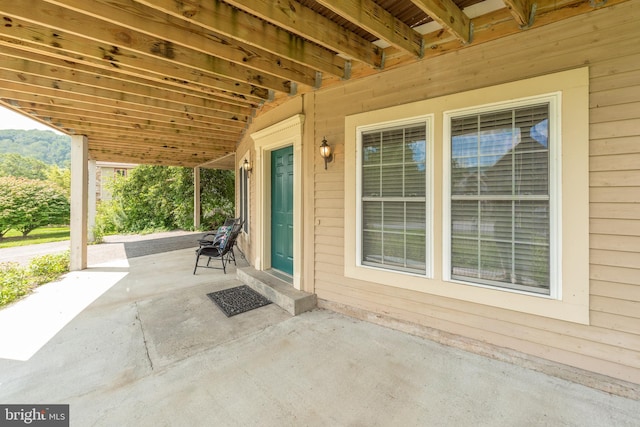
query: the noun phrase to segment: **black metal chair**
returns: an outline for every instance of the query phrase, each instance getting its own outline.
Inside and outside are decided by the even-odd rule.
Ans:
[[[235,256],[233,249],[236,243],[237,237],[242,228],[242,221],[233,224],[231,228],[225,228],[224,232],[220,235],[216,234],[217,238],[214,238],[213,243],[200,246],[200,248],[196,250],[196,261],[193,273],[195,275],[198,267],[218,269],[222,269],[226,275],[226,267],[228,263],[232,262],[236,264]],[[222,262],[222,267],[209,266],[212,259],[218,259]],[[199,265],[200,256],[208,258],[206,265]]]
[[[232,228],[234,224],[240,221],[240,218],[227,218],[222,226],[220,226],[216,232],[209,232],[203,235],[198,241],[200,247],[204,246],[208,246],[212,245],[223,236],[228,231]]]

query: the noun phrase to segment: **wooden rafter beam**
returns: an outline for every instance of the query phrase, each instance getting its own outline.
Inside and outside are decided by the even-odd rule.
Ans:
[[[411,2],[432,18],[457,39],[466,44],[471,42],[471,37],[470,20],[452,0],[411,0]]]
[[[70,69],[63,66],[54,66],[46,61],[46,58],[40,58],[33,55],[28,55],[21,57],[15,57],[20,54],[12,51],[6,51],[6,57],[0,64],[0,69],[41,76],[49,76],[59,82],[64,81],[74,85],[80,85],[97,90],[103,89],[144,98],[140,102],[151,99],[173,102],[192,107],[200,107],[222,112],[230,112],[243,115],[251,115],[251,108],[232,105],[198,96],[167,90],[161,91],[155,86],[138,82],[130,82],[74,69]],[[41,59],[46,62],[37,62],[36,58]]]
[[[93,136],[99,132],[108,133],[114,135],[120,135],[130,132],[140,133],[148,138],[151,137],[163,138],[180,137],[188,135],[188,139],[190,143],[201,143],[203,149],[213,146],[211,141],[228,141],[228,143],[234,143],[238,138],[238,133],[214,132],[208,131],[197,128],[186,128],[179,126],[174,126],[168,125],[162,126],[158,126],[152,123],[137,123],[133,124],[125,122],[106,122],[99,120],[79,120],[76,118],[64,118],[57,114],[50,117],[51,123],[58,123],[62,120],[65,128],[73,129],[77,134],[89,134]]]
[[[503,0],[503,1],[509,10],[519,26],[523,28],[528,28],[532,23],[532,18],[533,2],[529,0]]]
[[[19,4],[11,0],[0,0],[0,12],[10,18],[17,18],[43,26],[53,30],[84,37],[90,46],[95,46],[96,42],[104,43],[123,51],[124,56],[145,56],[154,59],[153,63],[166,62],[198,70],[205,73],[211,73],[229,79],[284,93],[291,93],[291,82],[266,73],[260,73],[247,67],[237,65],[213,56],[178,45],[162,38],[150,36],[144,33],[105,21],[98,25],[87,25],[86,22],[91,20],[81,13],[39,0],[22,0]]]
[[[135,0],[150,7],[199,25],[207,29],[291,60],[336,77],[345,78],[348,73],[348,61],[339,57],[333,52],[290,33],[218,0],[206,1],[143,0]]]
[[[93,87],[37,75],[11,71],[0,68],[0,80],[6,88],[11,90],[36,91],[42,95],[60,99],[68,99],[73,100],[84,99],[88,102],[99,104],[112,104],[113,100],[117,100],[118,104],[141,110],[148,111],[164,112],[165,114],[196,115],[224,120],[246,122],[249,116],[225,111],[219,111],[201,106],[192,106],[177,102],[160,99],[153,99],[138,95],[134,95],[97,87]]]
[[[151,150],[138,153],[133,153],[129,150],[125,149],[115,150],[111,149],[106,146],[102,147],[92,147],[90,144],[89,151],[89,157],[93,160],[128,163],[134,163],[154,165],[169,165],[187,167],[195,167],[205,162],[202,154],[198,153],[191,155],[178,155],[168,150]],[[222,157],[226,155],[226,152],[216,152],[210,154],[217,157]]]
[[[69,99],[48,96],[44,94],[33,94],[20,87],[23,91],[6,89],[2,91],[3,99],[9,105],[17,103],[22,111],[31,114],[39,110],[43,111],[42,117],[54,117],[64,113],[70,116],[77,117],[81,120],[85,117],[90,120],[96,117],[110,118],[112,120],[133,123],[145,122],[205,129],[211,132],[222,132],[239,134],[245,128],[245,123],[238,121],[220,120],[206,116],[169,112],[165,110],[159,112],[135,106],[124,107],[113,103],[97,103],[98,101],[90,98],[81,100],[76,97]]]
[[[125,124],[133,128],[141,124],[151,125],[158,129],[165,129],[172,131],[181,127],[187,127],[191,129],[218,135],[236,136],[243,129],[236,127],[232,127],[225,124],[220,124],[211,120],[206,123],[193,121],[186,123],[173,119],[158,120],[154,118],[146,117],[134,117],[127,115],[102,113],[95,107],[90,110],[83,110],[45,104],[31,103],[26,103],[21,107],[22,111],[26,112],[31,116],[43,118],[47,117],[57,122],[68,123],[73,120],[83,122],[108,125],[117,124]]]
[[[0,28],[0,45],[17,47],[21,49],[46,54],[73,63],[81,63],[108,70],[118,71],[124,75],[134,76],[157,82],[214,94],[232,99],[252,102],[258,104],[270,98],[268,90],[256,86],[227,79],[205,72],[163,61],[156,61],[155,58],[142,56],[108,44],[88,41],[84,38],[23,21],[15,17]]]
[[[92,131],[91,139],[95,144],[99,141],[108,141],[113,147],[130,148],[134,149],[140,147],[152,148],[155,146],[160,149],[168,149],[204,152],[212,150],[222,150],[233,151],[235,143],[223,138],[218,138],[212,135],[209,139],[190,140],[186,141],[178,136],[169,134],[165,136],[154,134],[145,135],[145,138],[138,138],[124,131],[120,131],[112,129],[98,129]],[[76,134],[83,134],[84,129],[82,129]]]
[[[383,68],[383,49],[308,8],[294,0],[254,0],[250,1],[242,0],[225,0],[231,5],[254,15],[266,21],[283,28],[291,32],[341,54],[375,68]]]
[[[110,69],[100,68],[82,63],[65,60],[56,55],[50,55],[40,52],[19,49],[13,45],[3,45],[1,38],[0,43],[3,54],[10,58],[22,60],[20,68],[26,71],[34,64],[47,65],[42,71],[54,73],[60,70],[67,70],[71,73],[79,73],[88,75],[100,82],[103,79],[122,82],[132,85],[139,85],[143,87],[152,87],[157,92],[166,92],[169,97],[178,95],[182,97],[197,99],[204,99],[217,102],[221,109],[245,109],[246,114],[250,114],[251,110],[257,106],[251,102],[237,98],[231,98],[220,96],[215,93],[208,93],[153,80],[148,79],[133,75],[127,75]]]
[[[223,141],[211,141],[209,145],[199,144],[194,144],[190,145],[182,144],[178,141],[161,138],[148,138],[144,140],[131,138],[126,134],[120,134],[113,132],[106,132],[94,134],[89,142],[92,147],[108,144],[108,147],[112,149],[120,149],[124,150],[129,149],[134,153],[144,151],[154,150],[171,152],[175,154],[181,154],[204,153],[213,151],[227,153],[234,151],[234,143],[226,143]]]
[[[141,32],[155,38],[160,38],[168,42],[231,62],[243,68],[247,67],[256,71],[309,86],[315,86],[317,82],[317,75],[316,70],[241,42],[237,42],[226,37],[219,36],[189,22],[129,0],[95,0],[91,2],[84,0],[46,0],[47,2],[71,9],[84,15],[125,27],[131,30]]]
[[[238,121],[217,119],[209,117],[197,116],[193,116],[187,112],[169,112],[165,110],[158,114],[158,110],[151,108],[144,110],[141,106],[136,114],[141,114],[146,111],[150,117],[158,117],[159,119],[153,121],[160,121],[164,123],[173,123],[185,129],[190,127],[189,121],[193,119],[191,127],[199,129],[203,127],[207,120],[214,123],[214,126],[218,126],[226,129],[225,133],[234,133],[239,136],[244,128],[244,124]],[[5,91],[3,89],[3,97],[6,93],[8,100],[24,103],[24,111],[26,112],[29,105],[26,101],[20,99],[26,96],[20,96],[20,91],[27,93],[33,91],[34,87],[21,87],[11,82],[0,80],[0,84],[9,88]],[[121,104],[105,102],[99,99],[95,100],[89,98],[83,100],[83,104],[90,108],[96,108],[96,106],[101,106],[119,111],[113,116],[118,118],[122,110],[126,115],[130,111],[123,110]],[[45,93],[38,97],[44,101],[50,101],[52,105],[56,107],[70,105],[80,105],[77,101],[78,97],[68,97],[74,99],[66,99],[58,97],[52,97]],[[243,125],[236,128],[231,126],[234,122]],[[146,123],[138,119],[137,123]],[[59,127],[65,127],[63,123]],[[98,104],[98,102],[103,102],[103,104]],[[132,127],[133,132],[136,127]]]
[[[372,0],[317,0],[317,2],[346,19],[399,49],[409,53],[415,57],[422,57],[423,53],[423,46],[420,34],[379,6]]]

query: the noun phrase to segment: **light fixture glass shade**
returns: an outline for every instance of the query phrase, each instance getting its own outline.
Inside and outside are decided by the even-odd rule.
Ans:
[[[326,139],[323,139],[322,144],[320,147],[320,151],[321,157],[325,158],[325,159],[330,157],[331,153],[331,146],[328,145]]]
[[[247,159],[245,159],[243,165],[243,169],[247,172],[251,172],[252,168],[251,164],[249,163]]]
[[[322,143],[320,147],[320,154],[324,161],[325,167],[325,171],[327,168],[327,163],[332,160],[331,148],[332,147],[327,144],[326,138],[327,137],[323,138]]]

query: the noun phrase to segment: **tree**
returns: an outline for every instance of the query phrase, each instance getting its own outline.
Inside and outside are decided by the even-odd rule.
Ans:
[[[0,176],[9,176],[20,177],[43,180],[47,179],[47,173],[49,166],[45,163],[34,158],[21,156],[21,155],[13,153],[9,153],[5,154],[0,154]]]
[[[39,227],[52,224],[68,224],[70,212],[69,201],[62,189],[50,182],[12,177],[0,177],[0,239],[10,228],[20,231],[24,237],[30,232]]]
[[[155,229],[193,229],[193,170],[189,168],[142,165],[129,171],[128,176],[116,179],[111,184],[112,200],[109,206],[101,206],[100,210],[110,217],[100,219],[101,224],[107,232],[136,232]],[[205,216],[210,216],[212,221],[218,221],[234,214],[234,175],[232,171],[211,170],[205,169],[201,172],[202,206]]]
[[[47,164],[55,164],[62,167],[68,166],[70,159],[70,136],[57,134],[52,131],[32,130],[0,130],[0,153],[15,153],[23,156],[37,159]]]
[[[71,172],[69,168],[62,168],[56,165],[53,165],[48,168],[47,173],[47,180],[57,185],[64,190],[68,198],[70,198],[71,178]]]
[[[201,196],[202,216],[202,223],[207,229],[212,229],[216,226],[222,224],[227,217],[233,216],[235,203],[235,176],[233,171],[220,170],[214,169],[203,169],[201,172],[201,187],[200,192]]]

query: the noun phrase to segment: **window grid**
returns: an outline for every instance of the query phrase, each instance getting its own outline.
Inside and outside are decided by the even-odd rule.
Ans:
[[[362,250],[362,263],[366,265],[424,274],[426,273],[426,237],[425,233],[426,213],[426,183],[426,126],[423,124],[417,127],[414,125],[402,128],[389,128],[363,133],[362,196],[362,228],[361,232]],[[409,209],[412,205],[418,213],[418,229],[415,223],[413,232],[409,227],[411,216]],[[415,173],[408,172],[411,167],[420,171],[418,182],[408,183],[415,179]],[[379,213],[376,219],[377,223],[371,220],[376,216],[376,208]],[[401,156],[397,156],[397,150],[401,150]],[[420,195],[409,191],[416,190]],[[389,176],[389,171],[396,173]],[[416,259],[416,251],[420,259]],[[380,248],[375,248],[376,242]]]
[[[547,174],[545,183],[549,182],[549,143],[548,136],[549,104],[542,104],[452,118],[451,134],[452,154],[452,177],[452,181],[451,262],[451,274],[453,279],[468,280],[482,284],[494,285],[549,295],[550,289],[549,255],[550,251],[549,230],[550,196],[548,183],[542,195],[539,184],[529,182],[523,194],[520,184],[527,180],[534,181],[536,169],[540,167],[540,160],[544,159],[543,172]],[[518,238],[518,222],[526,211],[518,212],[519,207],[542,201],[546,206],[542,214],[547,220],[541,229],[546,241],[539,242]],[[491,181],[486,178],[492,169],[499,169],[497,165],[508,157],[507,164],[510,168],[509,180],[510,194],[492,194]],[[500,236],[489,233],[503,218],[495,218],[488,214],[491,208],[485,213],[484,205],[497,205],[509,202],[509,236]],[[501,146],[501,140],[491,141],[491,134],[497,129],[511,139],[510,146]],[[456,169],[466,170],[462,165],[475,161],[475,172],[462,179]],[[535,128],[546,121],[546,139],[533,135]],[[455,187],[469,177],[475,181],[475,190],[471,192],[473,185],[464,187],[465,191]],[[475,215],[466,208],[456,211],[456,206],[465,206],[455,202],[475,203]],[[459,260],[465,256],[475,258],[475,268],[465,268],[465,262]],[[462,225],[465,213],[468,219],[475,217],[475,236],[472,232],[474,225]],[[491,166],[487,166],[495,155],[508,148],[507,152]],[[475,245],[475,252],[465,254],[464,241]],[[464,138],[468,138],[474,131],[475,147],[464,143]],[[525,227],[534,228],[538,225],[532,215]],[[504,265],[504,250],[508,247],[508,265]],[[470,155],[456,155],[456,151],[471,151]],[[520,132],[525,128],[530,136],[526,139]],[[529,144],[532,148],[519,149],[521,144]],[[533,160],[532,165],[525,165],[523,159]],[[487,124],[482,122],[483,118],[495,119]],[[525,166],[529,167],[531,177],[526,176]],[[503,132],[509,121],[510,127],[508,132]],[[540,141],[544,141],[545,149],[540,149]],[[504,272],[504,278],[498,273],[501,268]],[[492,190],[500,192],[499,184]],[[456,147],[455,137],[461,138]],[[535,260],[525,259],[531,255]],[[528,246],[531,254],[525,253]],[[533,229],[534,237],[538,237]]]

